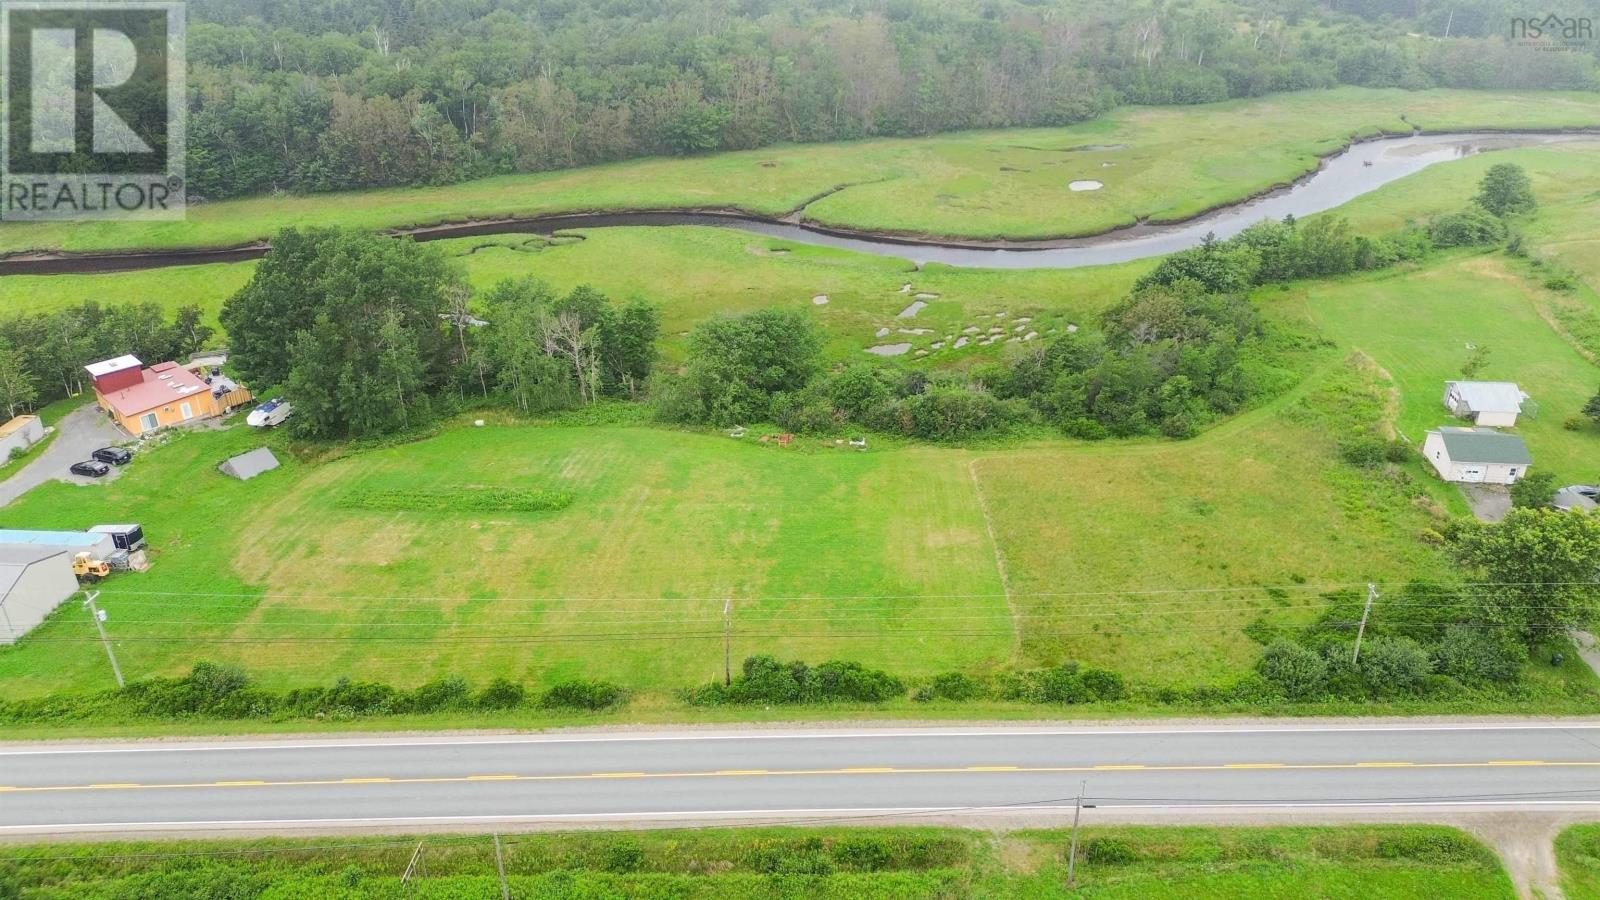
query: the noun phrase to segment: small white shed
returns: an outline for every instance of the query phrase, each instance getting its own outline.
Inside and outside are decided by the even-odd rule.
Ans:
[[[31,415],[21,415],[0,426],[0,463],[9,459],[13,452],[25,452],[44,438],[45,434],[43,424],[39,417]]]
[[[1481,426],[1500,427],[1514,426],[1523,409],[1523,403],[1531,398],[1514,383],[1504,382],[1447,381],[1444,404],[1453,414]]]
[[[1522,438],[1490,428],[1445,426],[1428,432],[1423,445],[1423,453],[1445,481],[1468,483],[1512,484],[1525,475],[1532,462],[1530,454]]]
[[[72,571],[71,556],[65,551],[49,548],[11,547],[0,549],[0,645],[12,644],[42,622],[62,603],[79,590],[78,583]]]

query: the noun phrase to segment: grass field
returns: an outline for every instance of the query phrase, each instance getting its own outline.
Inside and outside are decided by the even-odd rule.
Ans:
[[[1335,464],[1313,384],[1374,379],[1328,355],[1307,389],[1189,442],[1091,446],[1060,441],[996,450],[881,445],[857,454],[814,439],[786,449],[719,436],[637,427],[495,425],[482,429],[456,426],[429,440],[317,464],[296,463],[241,485],[210,470],[216,462],[261,440],[242,428],[184,435],[137,460],[116,482],[89,487],[46,484],[6,509],[6,520],[46,528],[129,520],[143,521],[156,553],[152,572],[107,583],[104,598],[130,674],[177,673],[203,657],[238,661],[272,685],[305,684],[345,673],[411,685],[441,673],[548,681],[579,675],[611,678],[648,693],[687,686],[719,673],[722,598],[734,597],[734,653],[854,659],[910,676],[1077,658],[1164,683],[1199,684],[1239,672],[1257,652],[1243,628],[1258,616],[1284,626],[1314,615],[1316,589],[1370,578],[1397,579],[1438,571],[1442,558],[1413,539],[1430,516]],[[76,610],[66,610],[12,652],[0,652],[0,679],[13,697],[103,684],[103,659]],[[539,488],[571,492],[572,506],[552,513],[439,512],[351,508],[354,493],[419,489]],[[1181,601],[1126,591],[1174,591]]]
[[[1567,900],[1600,900],[1600,824],[1588,824],[1569,827],[1556,837],[1555,850],[1562,877],[1562,886]]]
[[[1566,483],[1600,478],[1600,429],[1567,430],[1562,426],[1600,386],[1600,370],[1559,335],[1539,313],[1552,293],[1521,274],[1500,254],[1452,258],[1418,271],[1392,271],[1326,283],[1305,283],[1286,294],[1264,291],[1261,302],[1290,314],[1303,316],[1325,335],[1370,355],[1396,379],[1402,398],[1397,426],[1406,439],[1420,446],[1427,430],[1453,422],[1441,402],[1444,380],[1458,378],[1469,353],[1468,344],[1489,348],[1488,362],[1479,379],[1516,381],[1537,402],[1537,415],[1520,418],[1516,431],[1526,440],[1535,460],[1534,469],[1556,472]]]
[[[831,225],[935,235],[1020,238],[1094,233],[1139,221],[1181,219],[1298,177],[1353,137],[1420,127],[1434,129],[1600,126],[1600,99],[1584,94],[1340,89],[1191,107],[1118,109],[1102,119],[1065,128],[966,133],[928,138],[780,147],[686,159],[651,159],[561,172],[502,177],[434,188],[378,190],[331,196],[269,197],[207,204],[191,209],[183,222],[11,223],[0,226],[0,252],[39,249],[79,250],[231,245],[260,238],[288,225],[337,224],[369,229],[470,218],[602,209],[732,207],[775,216],[806,205],[807,216]],[[1106,183],[1098,192],[1070,192],[1066,183],[1086,176]]]
[[[1365,898],[1499,900],[1516,896],[1505,872],[1487,848],[1458,830],[1431,826],[1354,826],[1334,828],[1084,828],[1075,890],[1068,890],[1064,873],[1069,833],[1063,830],[1000,833],[928,828],[782,828],[504,836],[506,873],[514,895],[654,898],[791,897],[864,898],[1185,898],[1361,900]],[[427,836],[427,872],[406,891],[398,880],[418,839],[277,840],[35,845],[0,849],[0,878],[10,878],[28,898],[91,900],[126,896],[223,895],[240,900],[313,896],[328,898],[395,897],[489,900],[500,896],[491,841],[486,835]]]

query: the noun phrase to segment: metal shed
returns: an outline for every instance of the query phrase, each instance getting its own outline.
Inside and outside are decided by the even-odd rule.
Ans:
[[[113,535],[78,531],[53,531],[0,529],[0,550],[19,548],[67,552],[69,558],[79,552],[90,552],[95,558],[104,559],[116,549]]]
[[[41,623],[62,603],[79,590],[71,565],[71,554],[62,550],[17,546],[0,549],[0,645],[12,644]]]
[[[219,469],[224,474],[242,480],[247,480],[265,472],[279,467],[279,462],[268,448],[259,448],[231,458],[220,464]]]

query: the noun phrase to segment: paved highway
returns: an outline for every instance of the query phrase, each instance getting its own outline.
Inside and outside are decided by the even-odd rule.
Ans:
[[[866,816],[938,815],[942,818],[1070,808],[1082,782],[1095,809],[1200,815],[1205,811],[1464,808],[1600,810],[1600,723],[1447,725],[1117,726],[1048,729],[1035,727],[625,733],[215,742],[180,741],[66,746],[0,745],[0,837],[78,832],[364,827],[848,818]]]

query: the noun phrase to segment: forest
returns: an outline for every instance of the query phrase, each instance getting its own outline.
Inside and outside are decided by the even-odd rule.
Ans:
[[[1600,85],[1595,47],[1551,53],[1550,40],[1512,39],[1510,21],[1527,12],[1505,0],[1473,0],[1446,8],[1395,0],[1200,0],[1178,3],[1103,4],[1076,0],[805,0],[659,0],[648,2],[357,0],[193,0],[189,5],[189,188],[192,202],[276,192],[315,192],[378,186],[440,184],[496,174],[550,170],[629,158],[884,136],[911,136],[965,129],[1061,125],[1093,118],[1120,104],[1191,104],[1338,85],[1408,88],[1594,89]]]

